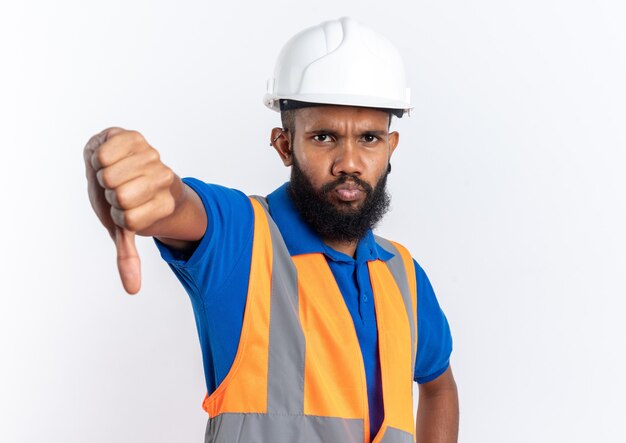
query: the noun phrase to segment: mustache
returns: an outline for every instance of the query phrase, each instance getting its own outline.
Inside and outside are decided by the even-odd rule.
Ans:
[[[369,195],[373,189],[368,183],[362,180],[355,175],[351,174],[346,174],[341,176],[337,179],[333,181],[322,186],[320,190],[323,196],[329,193],[338,186],[343,184],[350,180],[362,189]]]

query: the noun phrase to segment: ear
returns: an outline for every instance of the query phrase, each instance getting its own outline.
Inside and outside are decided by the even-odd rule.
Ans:
[[[399,141],[399,133],[396,131],[390,133],[388,137],[389,143],[389,157],[391,158],[392,155],[398,145]]]
[[[293,154],[291,144],[291,138],[289,135],[288,130],[281,128],[276,127],[272,129],[271,134],[270,144],[277,152],[282,161],[285,166],[291,166],[293,161],[292,156]]]

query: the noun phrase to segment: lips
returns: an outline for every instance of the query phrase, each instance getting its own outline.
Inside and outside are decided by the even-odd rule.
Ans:
[[[363,189],[354,183],[344,183],[337,186],[334,190],[334,192],[340,200],[347,202],[355,201],[360,199],[364,193]]]

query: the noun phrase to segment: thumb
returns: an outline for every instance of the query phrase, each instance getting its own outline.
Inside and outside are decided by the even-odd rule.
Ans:
[[[115,242],[117,253],[117,263],[118,269],[122,283],[126,292],[132,295],[139,291],[141,284],[141,270],[140,259],[135,244],[135,233],[119,227],[115,227]]]

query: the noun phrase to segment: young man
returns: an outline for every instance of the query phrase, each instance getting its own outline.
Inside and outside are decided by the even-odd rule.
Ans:
[[[398,132],[388,132],[392,114],[400,117],[410,109],[401,58],[387,40],[347,17],[304,30],[292,38],[282,50],[264,103],[281,113],[282,127],[272,129],[270,142],[285,165],[291,167],[291,180],[266,197],[248,197],[240,192],[190,178],[182,180],[160,161],[158,153],[138,132],[111,127],[92,137],[84,150],[91,205],[116,244],[121,279],[128,293],[136,293],[140,286],[139,260],[134,245],[134,235],[154,236],[161,253],[191,297],[203,353],[208,392],[202,407],[209,413],[205,442],[413,442],[456,442],[458,430],[458,399],[449,363],[451,340],[449,329],[425,273],[402,245],[374,236],[371,230],[386,212],[390,200],[385,188],[391,157],[399,142]],[[413,423],[412,380],[420,383],[417,422]]]

